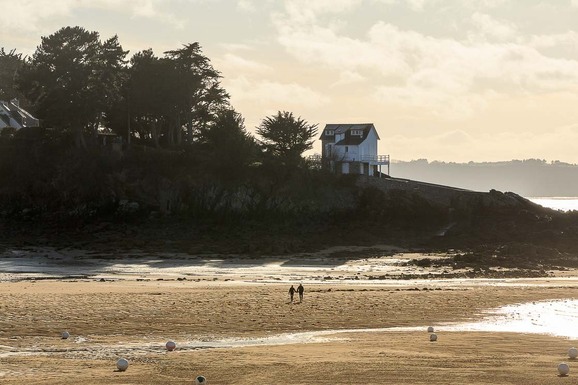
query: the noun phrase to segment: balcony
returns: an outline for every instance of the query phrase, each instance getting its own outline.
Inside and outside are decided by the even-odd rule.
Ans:
[[[368,163],[372,165],[389,165],[390,163],[390,156],[388,155],[365,155],[361,157],[361,162]]]

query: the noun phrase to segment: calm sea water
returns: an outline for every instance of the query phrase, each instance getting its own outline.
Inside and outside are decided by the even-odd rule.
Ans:
[[[530,197],[529,200],[542,206],[551,208],[553,209],[565,211],[578,210],[578,197]]]

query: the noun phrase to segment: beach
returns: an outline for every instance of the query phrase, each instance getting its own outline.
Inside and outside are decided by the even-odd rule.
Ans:
[[[130,267],[130,261],[122,260],[113,269],[91,275],[70,267],[70,275],[40,276],[32,269],[25,275],[4,272],[13,278],[0,282],[0,383],[8,384],[193,384],[195,376],[204,375],[209,384],[354,384],[518,384],[571,383],[578,372],[578,364],[568,358],[567,351],[578,342],[571,338],[548,334],[466,330],[455,326],[485,319],[488,311],[512,304],[568,301],[578,298],[578,281],[571,272],[540,279],[488,280],[367,280],[315,278],[314,268],[306,275],[296,275],[295,270],[281,271],[277,264],[250,263],[261,278],[248,273],[219,275],[217,270],[205,271],[199,266],[195,275],[164,274],[162,269],[142,267],[142,261],[133,261],[139,268],[137,274],[129,268],[118,268],[124,264]],[[305,282],[304,302],[289,303],[288,286]],[[567,361],[571,369],[569,377],[558,377],[557,364]],[[123,372],[117,370],[116,361],[122,357],[129,361],[129,369]],[[427,326],[434,326],[438,341],[430,342]],[[176,351],[166,351],[165,344],[169,339],[176,343]],[[343,278],[349,272],[335,264],[327,269],[337,269]],[[70,333],[68,340],[61,337],[63,330]],[[317,270],[327,267],[320,263]]]

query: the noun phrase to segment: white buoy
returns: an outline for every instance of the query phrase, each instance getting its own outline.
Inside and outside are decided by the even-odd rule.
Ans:
[[[206,378],[203,376],[197,376],[195,379],[195,384],[199,385],[202,384],[206,384],[207,382],[206,383]]]
[[[563,362],[558,365],[558,371],[561,377],[562,376],[566,376],[568,375],[570,370],[568,364],[567,364]]]
[[[431,326],[430,325],[427,329],[428,334],[429,333],[433,333],[434,332],[434,328]]]
[[[173,341],[168,341],[165,346],[168,351],[173,351],[176,347],[176,343]]]
[[[434,334],[431,334],[430,337],[430,341],[433,342],[437,341],[437,336],[434,332]]]
[[[568,350],[568,356],[572,359],[576,359],[578,356],[578,349],[574,347],[573,347]]]
[[[68,339],[70,336],[69,332],[67,331],[63,331],[61,335],[62,339]]]
[[[116,364],[119,371],[126,371],[129,365],[129,364],[128,360],[122,358],[118,360]]]

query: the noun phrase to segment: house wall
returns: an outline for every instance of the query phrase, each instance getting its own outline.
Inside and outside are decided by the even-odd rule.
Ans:
[[[321,155],[323,159],[328,159],[332,158],[332,150],[334,142],[330,140],[322,140],[322,151]],[[328,149],[331,148],[331,151]]]
[[[358,145],[338,146],[333,146],[333,159],[340,161],[357,161],[361,160],[366,156],[372,156],[374,157],[378,155],[377,150],[377,142],[378,138],[376,132],[372,129],[369,133],[367,137],[362,143]]]
[[[377,136],[376,131],[372,129],[369,133],[367,138],[359,146],[359,154],[361,157],[366,156],[374,156],[374,157],[378,155],[377,148]]]
[[[335,146],[334,149],[335,159],[339,161],[357,161],[360,159],[359,152],[359,146],[353,145],[346,146]]]

